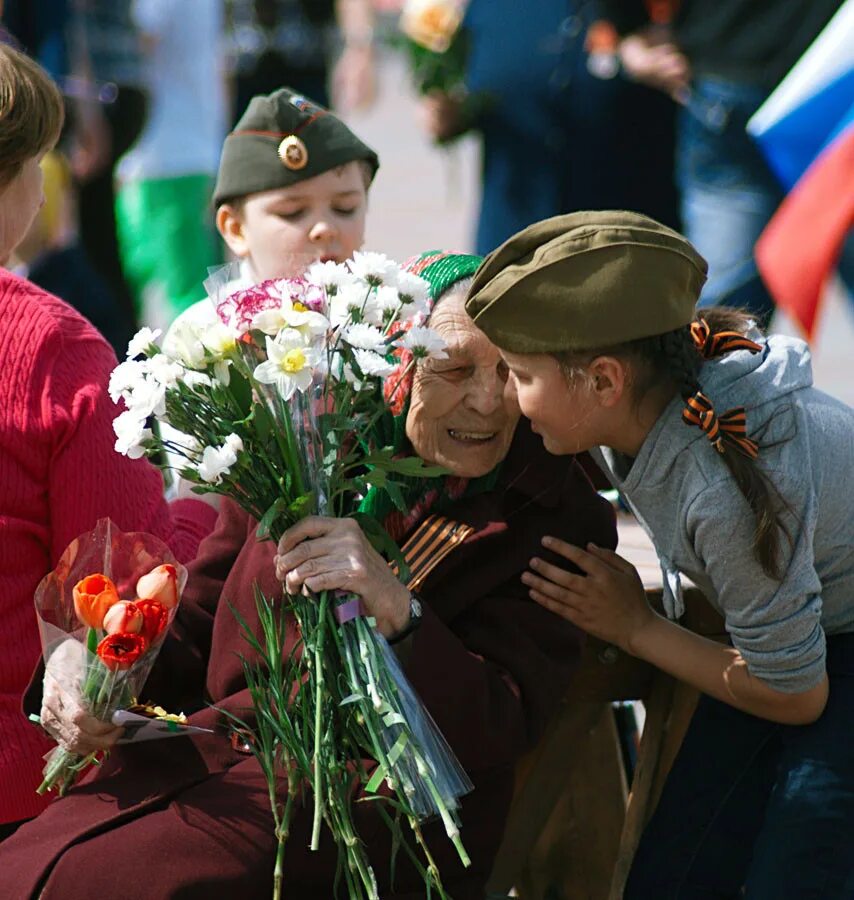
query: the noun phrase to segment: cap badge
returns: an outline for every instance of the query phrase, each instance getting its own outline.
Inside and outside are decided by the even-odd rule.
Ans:
[[[295,171],[303,169],[308,163],[308,152],[306,146],[302,140],[295,135],[289,135],[282,140],[278,147],[278,154],[283,165],[289,169]]]

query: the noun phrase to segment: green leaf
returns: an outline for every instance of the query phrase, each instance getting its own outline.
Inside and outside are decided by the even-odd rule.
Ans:
[[[259,522],[257,533],[259,540],[266,540],[270,535],[270,530],[277,517],[287,510],[287,505],[284,497],[279,497],[274,502],[266,511]]]
[[[252,388],[248,379],[239,372],[233,365],[230,369],[230,376],[228,389],[238,408],[244,416],[248,416],[252,408]]]

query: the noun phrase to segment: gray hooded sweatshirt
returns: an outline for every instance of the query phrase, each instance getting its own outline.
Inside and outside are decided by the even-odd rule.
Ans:
[[[789,537],[781,537],[782,581],[767,577],[753,551],[754,516],[720,455],[699,428],[686,425],[681,418],[684,402],[675,397],[651,429],[634,461],[604,446],[592,453],[614,486],[618,488],[655,545],[662,566],[666,610],[673,619],[682,614],[680,571],[691,579],[726,619],[726,628],[752,673],[780,691],[801,692],[819,684],[825,671],[825,634],[854,631],[854,410],[813,387],[809,348],[800,340],[777,336],[749,335],[763,346],[762,353],[736,351],[702,365],[700,386],[720,414],[737,405],[746,408],[748,434],[760,443],[759,464],[787,505],[781,516]]]

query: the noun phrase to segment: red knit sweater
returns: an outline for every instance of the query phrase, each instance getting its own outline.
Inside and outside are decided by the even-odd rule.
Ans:
[[[145,460],[130,460],[115,453],[112,421],[118,411],[105,390],[116,359],[111,349],[90,324],[64,302],[0,268],[0,824],[36,815],[49,802],[34,793],[41,779],[42,757],[54,745],[22,715],[20,698],[40,657],[40,644],[33,604],[34,589],[74,537],[92,528],[100,517],[109,516],[122,530],[148,531],[164,540],[179,559],[190,560],[199,542],[212,528],[217,514],[208,504],[192,499],[165,504],[160,473]]]

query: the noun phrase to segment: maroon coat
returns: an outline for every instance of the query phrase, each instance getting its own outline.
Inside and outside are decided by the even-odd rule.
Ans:
[[[512,796],[514,762],[537,740],[578,662],[582,637],[572,626],[530,601],[520,578],[532,554],[544,555],[539,539],[548,533],[572,542],[616,546],[614,517],[575,462],[548,456],[521,428],[496,490],[458,502],[448,513],[476,530],[430,574],[421,592],[426,602],[424,620],[414,636],[405,666],[408,676],[476,786],[461,806],[462,836],[473,863],[463,870],[439,823],[430,823],[423,830],[454,900],[482,897]],[[194,723],[217,727],[217,734],[152,742],[118,749],[101,770],[0,846],[0,896],[9,900],[89,900],[97,896],[134,900],[226,897],[269,898],[274,846],[266,785],[254,758],[232,751],[222,716],[208,707],[190,717]],[[200,695],[203,674],[209,700],[219,707],[242,711],[248,705],[240,658],[248,649],[226,601],[236,605],[247,619],[253,616],[253,582],[274,595],[273,545],[255,540],[255,524],[232,504],[225,504],[215,532],[203,543],[192,571],[173,637],[165,644],[146,693],[164,705],[189,704]],[[308,852],[310,815],[297,811],[285,854],[285,898],[330,900],[335,870],[335,848],[327,832],[317,853]],[[368,847],[383,897],[401,900],[424,896],[420,878],[401,853],[393,888],[388,885],[388,832],[370,802],[354,806],[358,830]]]

